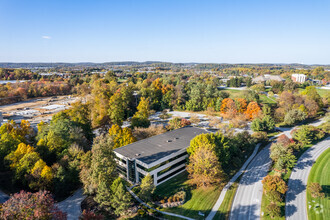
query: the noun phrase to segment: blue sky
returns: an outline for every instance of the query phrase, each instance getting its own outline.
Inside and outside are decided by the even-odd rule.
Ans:
[[[151,1],[141,0],[94,1],[74,0],[20,0],[0,0],[0,62],[87,62],[130,61],[208,62],[225,63],[294,63],[317,64],[330,64],[330,0],[312,0],[308,1],[300,0],[239,0],[215,1],[155,0]]]

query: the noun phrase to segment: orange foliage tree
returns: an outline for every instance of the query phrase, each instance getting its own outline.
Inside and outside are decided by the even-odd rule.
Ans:
[[[251,119],[255,118],[259,113],[261,109],[260,109],[259,105],[255,102],[250,102],[247,107],[245,114]]]
[[[235,100],[238,113],[242,113],[246,111],[247,105],[247,103],[245,99],[241,98],[236,98]]]
[[[222,102],[220,109],[221,113],[226,114],[233,116],[236,115],[237,111],[235,102],[231,99],[229,98],[225,98]]]

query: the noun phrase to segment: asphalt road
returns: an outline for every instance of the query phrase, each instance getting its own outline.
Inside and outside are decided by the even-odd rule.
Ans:
[[[271,160],[269,156],[270,152],[270,143],[265,148],[260,151],[248,166],[239,183],[234,199],[231,209],[230,220],[256,219],[260,219],[261,201],[262,197],[263,187],[261,181],[267,174],[271,164]]]
[[[71,196],[61,202],[57,203],[57,206],[62,212],[66,212],[67,214],[67,220],[78,220],[81,214],[81,203],[85,198],[87,196],[83,195],[83,190],[81,189],[79,189]]]
[[[286,196],[286,202],[285,213],[286,219],[290,219],[295,220],[297,219],[302,220],[307,220],[308,218],[307,212],[306,189],[309,174],[312,167],[316,160],[326,149],[330,148],[330,137],[320,142],[309,149],[299,158],[296,165],[292,171],[288,184],[288,190]]]

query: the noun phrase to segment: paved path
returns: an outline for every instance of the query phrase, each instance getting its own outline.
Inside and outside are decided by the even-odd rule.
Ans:
[[[171,216],[188,220],[194,220],[194,219],[180,215],[172,213],[160,211],[156,209],[151,207],[140,199],[130,188],[126,187],[126,188],[133,197],[141,204],[150,209],[152,209],[160,213]]]
[[[0,203],[2,203],[6,202],[9,198],[9,196],[0,190]]]
[[[211,211],[207,217],[206,220],[212,220],[216,214],[220,207],[224,199],[226,193],[232,185],[237,179],[245,170],[247,166],[257,153],[261,144],[259,144],[261,143],[257,144],[252,154],[244,164],[241,168],[232,178],[223,189],[216,203],[213,207]]]
[[[295,220],[297,219],[302,220],[307,220],[308,218],[307,212],[306,191],[307,182],[310,170],[318,157],[327,149],[330,148],[330,136],[328,138],[320,142],[309,149],[299,158],[296,165],[293,169],[288,183],[288,191],[286,195],[286,202],[285,213],[286,219],[290,219]]]
[[[265,148],[260,151],[254,159],[249,165],[246,171],[243,175],[240,181],[232,204],[230,216],[231,220],[255,219],[259,219],[260,215],[261,203],[263,188],[261,181],[267,174],[271,163],[271,159],[269,158],[271,142]]]
[[[85,198],[87,196],[83,195],[83,190],[81,189],[79,189],[71,196],[61,202],[57,203],[58,208],[62,211],[67,213],[67,219],[70,220],[78,220],[81,214],[81,203]]]

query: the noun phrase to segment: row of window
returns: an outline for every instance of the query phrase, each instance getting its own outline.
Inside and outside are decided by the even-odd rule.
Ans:
[[[174,164],[171,166],[165,169],[158,172],[157,175],[158,176],[159,176],[170,171],[179,166],[186,163],[186,159],[183,159],[183,160],[175,164]]]
[[[185,170],[185,166],[181,168],[163,177],[157,180],[157,184],[158,184],[163,181],[171,177],[172,176],[173,176],[178,173],[184,170]]]
[[[118,156],[115,155],[115,159],[122,162],[122,163],[126,164],[126,160],[123,159],[118,157]]]
[[[185,153],[182,153],[172,158],[157,165],[153,167],[148,169],[137,163],[137,167],[147,172],[150,172],[164,165],[177,159],[183,156],[187,155],[187,152],[183,152]]]

